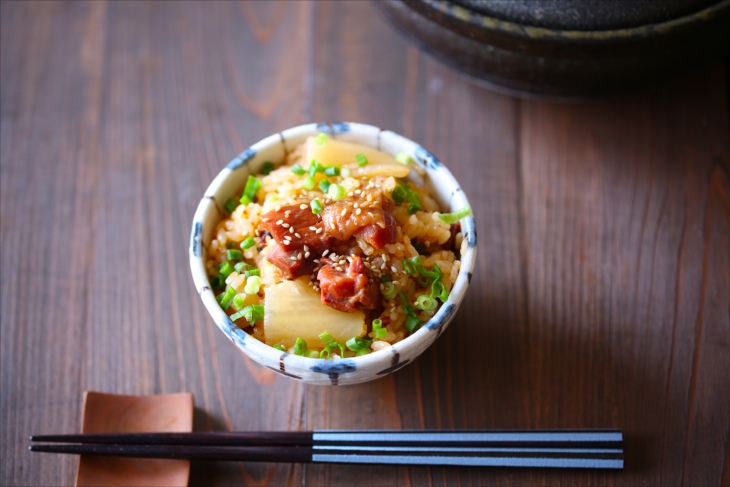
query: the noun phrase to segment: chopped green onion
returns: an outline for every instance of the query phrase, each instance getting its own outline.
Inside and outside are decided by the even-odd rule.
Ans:
[[[391,276],[386,274],[386,275],[381,276],[380,279],[381,283],[384,283],[389,282],[392,280]]]
[[[403,303],[403,306],[405,314],[410,317],[417,318],[416,314],[412,308],[410,303],[407,299],[403,291],[401,291],[398,293]]]
[[[236,321],[242,318],[244,318],[245,312],[244,314],[244,310],[240,310],[230,316],[231,321],[235,322]]]
[[[353,337],[346,342],[346,346],[352,351],[357,352],[364,349],[369,349],[371,344],[372,344],[372,340],[359,337]]]
[[[382,339],[380,338],[385,338],[387,335],[387,330],[384,328],[379,328],[375,330],[374,329],[375,334],[375,338]]]
[[[303,180],[302,185],[303,187],[308,190],[312,190],[315,186],[316,182],[313,176],[308,176]]]
[[[371,353],[371,350],[369,349],[363,349],[357,352],[356,351],[356,356],[360,356],[365,355]]]
[[[409,202],[408,213],[413,214],[422,208],[421,207],[417,192],[412,189],[409,184],[400,183],[393,191],[391,195],[396,205],[400,206],[406,200]]]
[[[340,168],[337,166],[326,166],[324,170],[324,174],[329,177],[338,176],[340,175]]]
[[[220,305],[223,310],[227,310],[229,307],[232,301],[236,295],[236,290],[232,287],[228,287],[225,292],[222,298],[221,297]]]
[[[418,271],[418,269],[421,265],[421,260],[419,256],[415,256],[415,257],[408,259],[403,260],[402,264],[405,271],[410,275],[415,275]]]
[[[253,237],[247,237],[240,245],[241,249],[246,250],[254,246],[256,242],[255,241]]]
[[[225,284],[225,277],[220,274],[218,274],[213,276],[210,280],[211,285],[212,289],[217,289],[222,288]]]
[[[346,189],[342,185],[336,184],[332,184],[328,190],[328,194],[333,200],[337,201],[342,200],[346,197],[347,193]]]
[[[324,133],[320,133],[315,137],[315,142],[319,145],[323,145],[327,143],[329,139],[327,135]]]
[[[272,347],[282,352],[286,352],[286,349],[280,344],[276,344]]]
[[[340,171],[341,176],[344,178],[350,177],[351,173],[350,169],[346,167],[342,167]]]
[[[258,191],[262,186],[261,180],[259,178],[249,175],[247,182],[244,189],[243,195],[240,201],[242,204],[247,205],[255,200],[255,196]]]
[[[240,262],[236,264],[234,268],[237,273],[242,274],[242,273],[250,268],[255,268],[252,266],[244,262]]]
[[[243,259],[242,252],[239,250],[227,250],[226,253],[226,257],[228,261],[239,261]]]
[[[324,331],[323,333],[319,335],[319,338],[327,345],[333,345],[337,343],[334,339],[328,332],[329,331]]]
[[[246,284],[244,290],[246,294],[253,295],[258,294],[262,283],[261,277],[253,275],[246,279]]]
[[[422,208],[417,193],[413,191],[411,191],[407,194],[407,198],[409,202],[408,214],[414,214]]]
[[[375,319],[372,321],[372,325],[373,329],[377,329],[382,328],[382,320],[378,318],[379,319]]]
[[[397,293],[397,290],[395,284],[391,281],[383,283],[383,288],[381,292],[386,299],[390,300],[394,298]]]
[[[345,347],[341,344],[336,341],[326,330],[318,337],[330,348],[339,347],[341,352],[340,356],[344,356],[345,351]]]
[[[458,222],[461,219],[467,216],[471,213],[471,208],[467,205],[452,213],[442,214],[438,215],[439,220],[444,223],[451,224]]]
[[[356,162],[359,167],[362,167],[368,164],[368,161],[366,157],[363,153],[360,153],[355,156]]]
[[[315,350],[313,350],[309,349],[308,351],[307,349],[305,356],[307,356],[309,358],[313,358],[315,359],[320,357],[320,353]]]
[[[242,296],[238,294],[234,297],[234,298],[231,304],[236,311],[239,311],[244,305],[244,300]]]
[[[252,268],[244,271],[244,275],[248,278],[253,276],[257,276],[260,277],[261,273],[260,269],[256,268]]]
[[[330,357],[331,349],[331,347],[329,346],[325,346],[325,347],[319,354],[319,358],[321,358],[326,359]]]
[[[268,162],[264,162],[262,166],[261,173],[265,175],[269,175],[275,168],[275,164],[271,162],[267,161]]]
[[[414,317],[408,317],[404,325],[404,326],[408,331],[412,333],[413,332],[421,326],[422,324],[420,320]]]
[[[325,167],[315,160],[312,160],[309,165],[308,174],[313,177],[317,173],[322,173],[325,171]]]
[[[391,194],[391,196],[395,203],[399,206],[402,204],[406,197],[406,191],[404,187],[400,185],[395,187]]]
[[[331,183],[325,179],[322,179],[319,184],[319,188],[323,193],[327,193],[331,185]]]
[[[232,273],[234,269],[232,265],[228,262],[226,261],[219,265],[218,269],[221,275],[225,278],[226,278]]]
[[[315,199],[310,202],[310,205],[312,213],[316,215],[322,213],[323,209],[322,203],[317,199]]]
[[[303,176],[306,172],[299,163],[292,165],[291,169],[291,173],[292,172],[298,176]]]
[[[293,348],[293,351],[295,355],[303,356],[307,349],[307,343],[302,339],[298,337]]]
[[[247,321],[253,324],[257,321],[264,320],[264,305],[249,305],[242,310]]]
[[[264,305],[250,305],[245,307],[241,310],[234,314],[229,317],[234,321],[244,317],[249,324],[253,325],[257,321],[261,321],[264,317]]]
[[[431,297],[440,299],[443,303],[447,300],[449,295],[448,291],[442,282],[436,280],[432,285],[431,290]]]
[[[410,155],[404,152],[399,152],[395,157],[395,158],[398,162],[407,166],[410,165],[412,159],[411,159]]]
[[[224,208],[227,213],[232,214],[239,204],[240,203],[231,198],[230,198],[224,203]]]
[[[422,295],[417,298],[417,307],[422,310],[427,311],[431,311],[435,310],[438,305],[437,300],[433,299],[427,295]]]

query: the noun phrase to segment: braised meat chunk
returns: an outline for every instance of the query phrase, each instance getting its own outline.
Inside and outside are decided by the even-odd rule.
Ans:
[[[318,258],[327,247],[327,243],[322,237],[323,232],[322,223],[319,216],[312,213],[308,204],[285,206],[269,212],[262,216],[262,225],[272,236],[276,243],[267,256],[267,260],[280,269],[288,279],[294,279],[312,272],[316,266],[314,260]]]
[[[325,236],[335,238],[339,240],[347,240],[354,235],[378,249],[397,241],[397,224],[391,213],[393,208],[392,203],[383,195],[382,191],[376,188],[370,188],[356,194],[354,193],[343,200],[327,205],[322,214]]]
[[[322,222],[319,215],[313,214],[308,204],[284,206],[262,215],[262,226],[272,235],[274,239],[288,251],[300,249],[305,245],[309,247],[322,250],[325,246],[322,241]]]
[[[317,275],[321,292],[321,299],[322,303],[335,309],[346,312],[352,312],[363,309],[374,309],[379,303],[379,288],[377,283],[369,281],[367,270],[361,258],[356,256],[349,256],[345,262],[340,261],[336,262],[326,258],[321,259],[322,266]]]

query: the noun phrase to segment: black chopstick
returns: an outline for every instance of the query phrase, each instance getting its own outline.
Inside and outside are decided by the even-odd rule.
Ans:
[[[228,433],[145,433],[78,435],[48,435],[31,437],[31,441],[62,442],[74,442],[82,444],[60,444],[32,445],[29,450],[41,452],[151,458],[180,458],[206,460],[275,462],[431,465],[592,468],[623,468],[622,433],[617,430],[521,431],[375,431],[254,432]]]

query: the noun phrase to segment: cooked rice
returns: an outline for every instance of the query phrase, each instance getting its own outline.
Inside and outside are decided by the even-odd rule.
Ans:
[[[406,206],[397,206],[393,214],[398,225],[398,235],[396,243],[387,245],[382,249],[376,249],[358,238],[358,244],[362,250],[362,257],[373,278],[390,275],[395,285],[402,290],[421,321],[426,322],[434,316],[437,311],[420,311],[414,305],[419,296],[428,293],[428,289],[420,289],[414,277],[407,274],[403,267],[403,260],[420,255],[412,243],[417,240],[431,255],[421,256],[423,266],[429,268],[437,264],[443,273],[442,282],[449,292],[459,273],[460,263],[453,251],[442,247],[451,237],[450,225],[442,222],[438,218],[439,206],[425,188],[415,187],[422,209],[409,216]],[[207,249],[208,254],[207,269],[209,276],[216,274],[218,266],[226,260],[227,243],[232,242],[237,244],[252,235],[259,236],[263,234],[261,217],[268,212],[289,205],[308,205],[315,197],[324,202],[329,198],[316,188],[308,192],[302,185],[304,180],[289,169],[298,162],[304,169],[309,165],[304,162],[303,145],[287,156],[285,164],[274,170],[269,175],[261,176],[262,187],[256,194],[256,201],[263,202],[237,206],[231,215],[220,222],[215,229],[214,237]],[[407,318],[397,296],[391,300],[383,299],[383,317],[383,326],[387,331],[387,335],[372,342],[371,347],[373,351],[383,349],[405,338],[409,332],[403,327]],[[259,251],[255,246],[243,251],[245,260],[259,268],[263,285],[260,294],[264,293],[266,287],[279,283],[284,277],[279,269],[267,261],[266,256],[275,241],[271,236],[267,236],[265,246]],[[371,182],[353,177],[337,177],[329,177],[330,182],[341,184],[350,193],[366,188]],[[233,272],[226,280],[227,284],[242,293],[246,280],[246,276]],[[457,233],[453,248],[459,248],[461,255],[465,254],[467,243],[461,233]],[[383,181],[381,188],[388,194],[396,187],[396,181],[392,176]],[[263,326],[254,326],[251,335],[264,342]],[[246,304],[263,303],[263,298],[256,296],[248,296]],[[368,337],[374,338],[375,334],[369,326]],[[345,356],[355,356],[354,352],[347,350]],[[316,281],[309,284],[318,290]]]

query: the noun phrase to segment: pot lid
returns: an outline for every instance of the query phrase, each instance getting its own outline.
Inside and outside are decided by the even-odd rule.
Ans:
[[[478,13],[499,19],[525,25],[563,30],[577,30],[582,31],[622,29],[663,22],[692,14],[720,1],[718,0],[544,0],[451,0],[451,2]]]

